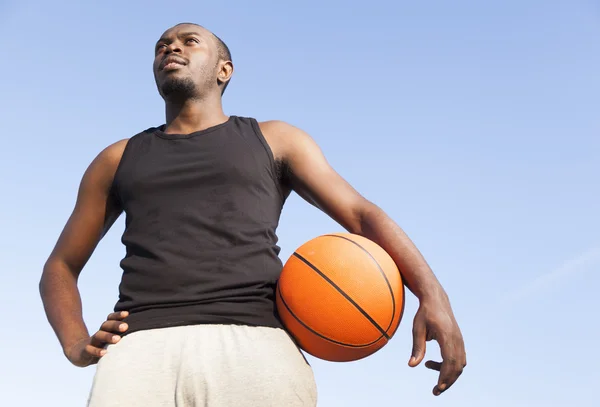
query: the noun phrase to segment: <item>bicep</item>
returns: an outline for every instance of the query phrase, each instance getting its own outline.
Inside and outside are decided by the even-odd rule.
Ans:
[[[292,187],[300,196],[323,211],[349,231],[360,231],[361,214],[366,205],[370,203],[340,175],[329,163],[321,149],[313,139],[303,131],[295,129],[294,134],[288,138],[288,148],[286,160],[290,170],[290,179]]]
[[[119,216],[122,211],[116,199],[111,195],[110,190],[114,173],[113,169],[114,164],[104,151],[88,167],[80,183],[74,208],[59,237],[48,261],[59,261],[65,264],[74,272],[79,273],[92,254],[97,245]]]

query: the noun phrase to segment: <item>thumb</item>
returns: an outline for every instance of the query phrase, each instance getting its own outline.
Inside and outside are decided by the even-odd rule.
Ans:
[[[413,326],[413,345],[411,357],[408,363],[410,367],[415,367],[419,365],[422,361],[425,355],[426,347],[426,326],[424,322],[419,318],[415,318]]]

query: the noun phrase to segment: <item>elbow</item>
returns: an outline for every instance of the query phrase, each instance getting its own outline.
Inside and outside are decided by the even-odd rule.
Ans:
[[[355,234],[363,236],[369,233],[375,220],[380,217],[383,212],[377,205],[365,199],[363,199],[356,207],[354,211],[353,221],[349,228],[349,232]]]
[[[48,284],[49,278],[50,280],[52,273],[53,275],[53,268],[50,260],[49,260],[44,264],[38,285],[38,287],[39,293],[42,299],[43,300]]]
[[[57,284],[67,282],[74,282],[76,283],[78,275],[67,263],[59,259],[53,258],[49,258],[44,265],[38,285],[38,289],[42,300]]]

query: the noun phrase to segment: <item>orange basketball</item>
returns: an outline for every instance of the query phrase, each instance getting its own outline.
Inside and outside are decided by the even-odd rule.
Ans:
[[[320,359],[341,362],[362,359],[381,349],[391,339],[399,325],[404,311],[404,286],[398,268],[388,253],[375,243],[363,237],[347,233],[338,233],[319,236],[300,246],[286,262],[277,285],[276,302],[280,318],[290,334],[304,351]]]

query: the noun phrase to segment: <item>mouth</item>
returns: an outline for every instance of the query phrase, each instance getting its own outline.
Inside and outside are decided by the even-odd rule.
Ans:
[[[161,63],[159,67],[160,72],[161,71],[166,70],[171,70],[176,69],[182,66],[186,65],[186,61],[184,59],[177,57],[170,56],[170,57],[165,58]]]

